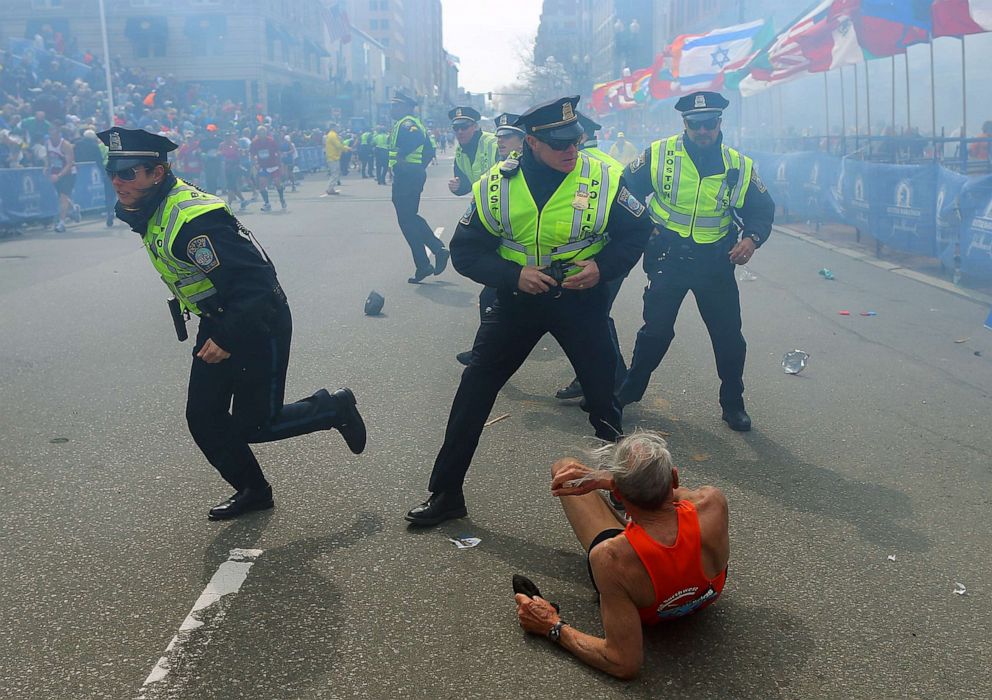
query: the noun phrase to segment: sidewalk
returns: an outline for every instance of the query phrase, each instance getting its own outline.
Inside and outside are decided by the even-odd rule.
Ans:
[[[942,270],[939,261],[933,258],[906,253],[883,247],[881,257],[876,257],[876,242],[870,235],[863,233],[859,242],[853,228],[843,224],[831,223],[820,224],[818,231],[814,223],[774,224],[775,232],[803,240],[814,245],[857,259],[884,270],[907,277],[981,304],[992,306],[992,285],[966,287],[954,284],[950,279],[950,271]]]

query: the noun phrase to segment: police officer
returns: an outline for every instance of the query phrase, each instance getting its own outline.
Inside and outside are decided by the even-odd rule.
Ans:
[[[359,138],[359,148],[358,152],[361,165],[361,174],[363,179],[368,179],[373,177],[373,132],[369,129],[364,129]]]
[[[455,107],[448,114],[457,143],[454,159],[454,176],[448,183],[449,190],[454,194],[460,196],[471,192],[473,184],[498,161],[498,148],[496,136],[481,129],[478,122],[481,117],[480,113],[472,107]]]
[[[389,140],[390,136],[385,126],[380,124],[376,126],[374,134],[372,138],[373,156],[377,184],[382,185],[386,185],[386,176],[389,165]]]
[[[469,366],[464,370],[451,410],[443,443],[430,478],[430,498],[407,513],[407,520],[417,525],[431,525],[466,514],[462,484],[489,413],[500,389],[521,365],[539,340],[550,331],[565,351],[583,384],[594,433],[603,440],[615,440],[622,434],[621,413],[613,395],[614,357],[609,336],[605,282],[627,274],[640,256],[653,228],[642,204],[626,189],[622,173],[577,151],[584,134],[574,111],[579,97],[566,97],[532,107],[516,122],[527,134],[522,157],[493,167],[473,188],[473,200],[451,239],[454,265],[461,274],[498,291],[499,309],[479,326]]]
[[[601,129],[601,125],[581,112],[578,117],[583,129],[585,140],[579,147],[580,151],[589,156],[601,161],[618,170],[623,171],[623,165],[618,161],[600,149],[596,137],[596,132]],[[626,364],[619,346],[619,341],[614,321],[610,314],[609,321],[610,334],[616,360],[615,388],[619,389],[626,375],[627,369]],[[576,376],[567,386],[557,391],[555,397],[560,400],[565,400],[581,398],[583,394],[581,384]],[[612,307],[619,292],[626,275],[606,282],[608,293],[608,313],[611,313]]]
[[[513,154],[518,154],[522,151],[525,133],[521,128],[515,125],[520,115],[509,113],[503,113],[497,117],[495,121],[496,127],[497,157],[499,161],[504,161]],[[495,289],[487,286],[481,292],[479,298],[480,317],[484,321],[487,315],[495,312],[498,302],[497,294]],[[472,352],[468,351],[459,352],[456,356],[457,361],[466,366],[470,363]]]
[[[235,489],[235,495],[208,511],[210,519],[226,519],[273,506],[272,490],[248,444],[279,440],[320,430],[338,429],[353,453],[363,452],[367,434],[352,391],[346,388],[330,393],[323,389],[295,403],[282,405],[292,330],[291,312],[271,261],[250,232],[237,221],[222,199],[194,188],[171,174],[167,154],[178,147],[164,136],[115,127],[97,135],[109,147],[107,171],[119,199],[115,215],[139,234],[155,269],[175,297],[170,303],[180,340],[185,339],[185,319],[191,313],[200,317],[188,390],[186,417],[194,441],[223,478]]]
[[[650,214],[658,229],[644,256],[644,268],[650,281],[644,295],[644,324],[637,336],[631,367],[618,395],[621,406],[641,400],[653,370],[660,364],[674,337],[674,326],[680,305],[691,289],[712,342],[721,387],[719,397],[723,418],[734,431],[749,431],[752,423],[745,409],[743,377],[746,346],[741,330],[740,302],[734,268],[748,262],[770,234],[776,207],[749,158],[724,144],[720,128],[722,112],[730,103],[716,92],[697,92],[681,98],[675,106],[684,118],[685,132],[654,142],[625,172],[630,189],[639,196],[650,197]],[[739,241],[734,217],[738,218],[742,235]]]
[[[434,156],[434,148],[426,128],[420,119],[414,115],[416,101],[404,94],[397,91],[391,100],[391,111],[395,122],[392,129],[389,144],[389,164],[393,172],[392,199],[402,233],[410,248],[415,266],[415,273],[407,282],[418,284],[431,274],[440,275],[447,266],[449,253],[428,223],[419,214],[421,196],[426,179],[426,168]],[[434,253],[434,265],[430,263],[425,248]]]

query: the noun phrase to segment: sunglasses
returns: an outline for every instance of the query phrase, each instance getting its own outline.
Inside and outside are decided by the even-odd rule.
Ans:
[[[687,119],[686,125],[689,130],[697,131],[705,129],[706,130],[711,131],[716,129],[719,123],[720,119],[719,117],[715,117],[701,121],[688,121]]]
[[[584,135],[583,137],[568,139],[550,139],[538,138],[539,141],[555,151],[563,152],[568,150],[572,146],[578,146],[585,141]]]
[[[137,172],[139,169],[143,170],[147,169],[143,166],[135,166],[130,168],[122,170],[113,170],[107,169],[106,171],[109,179],[113,180],[115,177],[120,180],[127,182],[135,180],[137,176]]]
[[[465,124],[460,124],[452,126],[453,131],[458,132],[465,131],[469,130],[476,125],[473,123],[467,123]]]

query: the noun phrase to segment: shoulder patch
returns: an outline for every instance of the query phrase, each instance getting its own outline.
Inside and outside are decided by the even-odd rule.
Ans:
[[[644,213],[645,207],[636,196],[634,196],[624,185],[620,190],[617,196],[617,203],[626,209],[636,217],[640,217]]]
[[[220,266],[220,261],[208,236],[203,235],[194,237],[187,246],[187,255],[190,261],[205,273],[208,273]]]
[[[468,226],[471,222],[472,216],[476,213],[476,205],[475,200],[473,195],[469,204],[469,205],[461,219],[458,221],[462,224]]]
[[[764,193],[767,191],[767,187],[766,187],[755,169],[752,169],[751,178],[751,184],[755,185],[760,193]]]
[[[631,173],[635,172],[645,165],[646,161],[645,155],[642,153],[638,158],[630,163],[628,167]]]

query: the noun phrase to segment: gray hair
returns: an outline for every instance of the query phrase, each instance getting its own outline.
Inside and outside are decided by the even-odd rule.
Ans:
[[[657,508],[665,502],[672,488],[674,463],[666,441],[658,432],[640,430],[622,438],[616,443],[609,443],[591,451],[591,456],[599,468],[610,472],[613,476],[615,487],[625,499],[637,506],[649,509]]]

